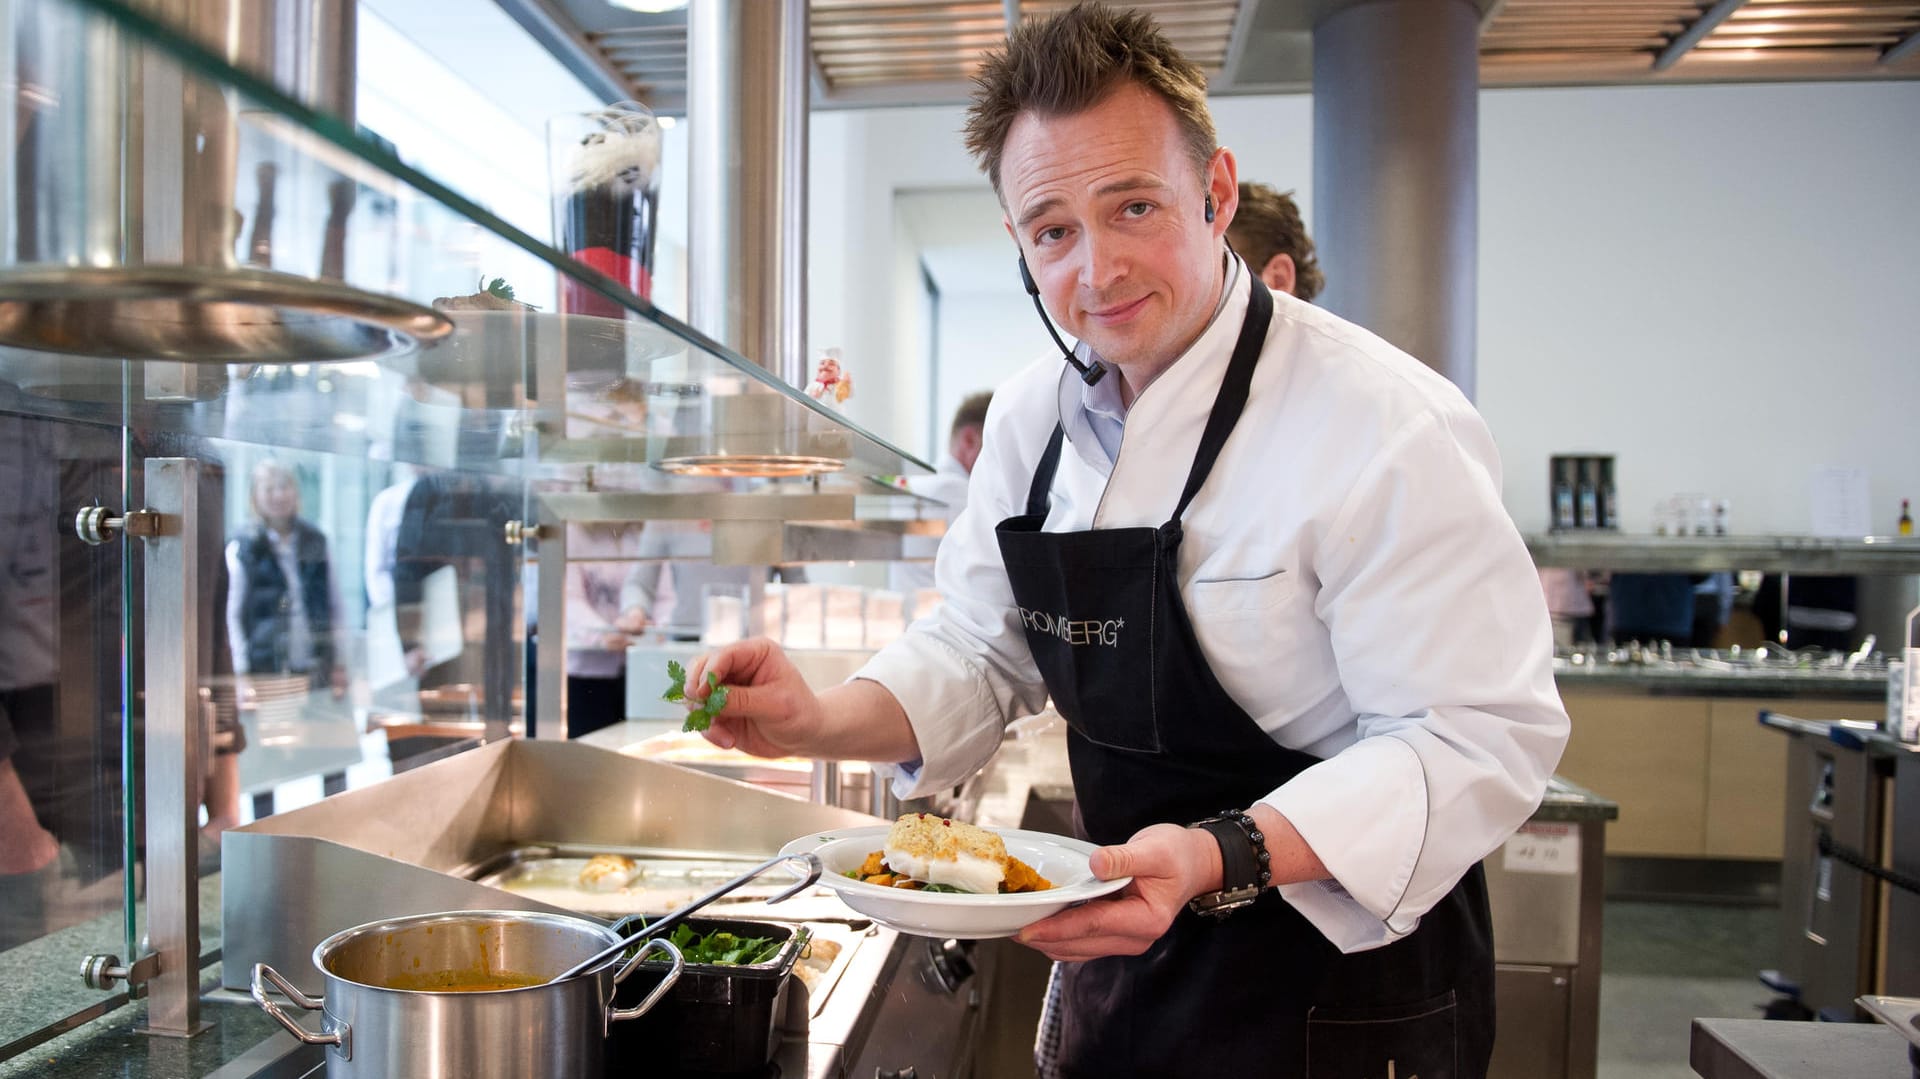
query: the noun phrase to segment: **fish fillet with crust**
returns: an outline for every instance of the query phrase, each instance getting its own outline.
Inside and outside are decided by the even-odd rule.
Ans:
[[[997,894],[1005,877],[1008,855],[1001,837],[977,826],[929,814],[919,813],[904,815],[890,829],[884,849],[885,863],[895,871],[922,882],[953,887],[980,894]]]

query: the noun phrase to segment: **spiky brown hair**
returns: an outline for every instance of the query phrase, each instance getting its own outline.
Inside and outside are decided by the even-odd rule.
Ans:
[[[1175,48],[1148,14],[1115,10],[1100,2],[1081,2],[1057,16],[1021,23],[1010,35],[1004,48],[990,53],[973,79],[975,87],[965,126],[966,144],[999,193],[1001,157],[1009,131],[1019,115],[1029,111],[1044,117],[1069,116],[1096,105],[1126,82],[1133,82],[1163,99],[1173,110],[1198,171],[1204,171],[1218,145],[1207,103],[1204,73]]]

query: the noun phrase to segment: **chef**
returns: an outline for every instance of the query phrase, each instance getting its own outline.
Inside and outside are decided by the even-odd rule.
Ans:
[[[813,695],[773,644],[742,641],[695,663],[689,685],[711,670],[734,688],[708,738],[759,755],[807,754],[894,763],[903,798],[955,786],[993,755],[1008,721],[1053,703],[1068,724],[1073,786],[1098,877],[1133,877],[1125,890],[1032,924],[1018,938],[1061,962],[1060,1071],[1070,1076],[1277,1075],[1358,1079],[1484,1076],[1493,1043],[1493,957],[1481,859],[1502,844],[1538,803],[1569,731],[1551,676],[1551,628],[1531,562],[1501,503],[1500,463],[1486,425],[1452,384],[1366,331],[1262,285],[1222,242],[1237,206],[1236,159],[1216,143],[1200,74],[1145,16],[1084,4],[1051,19],[1026,21],[978,75],[966,138],[997,190],[1032,293],[1081,343],[1070,356],[1039,361],[997,389],[965,511],[946,536],[936,570],[947,604],[841,686]]]

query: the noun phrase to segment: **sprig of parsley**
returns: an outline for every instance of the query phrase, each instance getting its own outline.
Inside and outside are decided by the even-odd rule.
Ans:
[[[494,277],[489,283],[483,275],[481,279],[481,291],[501,299],[511,301],[515,300],[515,291],[502,277]]]
[[[727,700],[728,688],[720,683],[718,676],[709,670],[707,674],[708,693],[704,702],[690,709],[683,727],[684,732],[704,731],[710,727],[712,719],[722,711]],[[671,702],[685,702],[689,700],[685,691],[686,670],[679,662],[670,660],[667,667],[671,683],[662,696],[663,700]]]

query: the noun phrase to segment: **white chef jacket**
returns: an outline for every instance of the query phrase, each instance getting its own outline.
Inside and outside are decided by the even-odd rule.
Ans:
[[[1408,934],[1471,866],[1502,844],[1539,803],[1570,729],[1553,681],[1551,628],[1533,565],[1501,501],[1501,464],[1486,424],[1450,382],[1369,332],[1280,293],[1244,413],[1184,519],[1178,582],[1202,650],[1221,685],[1276,742],[1323,759],[1261,800],[1289,818],[1333,878],[1281,886],[1282,895],[1344,952],[1378,947]],[[935,570],[946,604],[856,674],[882,684],[903,704],[922,758],[890,769],[903,799],[956,785],[983,765],[999,745],[1005,723],[1042,709],[1048,696],[1024,638],[993,529],[1000,520],[1022,513],[1034,469],[1057,422],[1066,429],[1046,531],[1160,526],[1174,510],[1248,306],[1245,269],[1238,269],[1225,304],[1197,342],[1134,400],[1116,459],[1110,460],[1089,429],[1080,380],[1055,356],[1033,363],[995,394],[965,509],[944,539]]]

